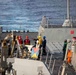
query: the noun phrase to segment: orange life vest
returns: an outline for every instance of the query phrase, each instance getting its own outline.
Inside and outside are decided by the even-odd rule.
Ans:
[[[68,50],[67,57],[67,63],[71,63],[72,51],[70,50]]]

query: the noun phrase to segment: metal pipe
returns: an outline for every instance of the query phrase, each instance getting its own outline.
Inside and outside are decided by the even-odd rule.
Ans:
[[[70,0],[67,0],[67,19],[70,19]]]
[[[49,19],[47,19],[47,27],[48,29],[48,25]]]
[[[60,71],[62,67],[61,65],[59,68],[58,75],[60,75]]]
[[[61,75],[64,75],[66,66],[65,63],[63,63]]]
[[[16,39],[17,41],[17,46],[19,53],[19,57],[23,56],[22,55],[22,53],[19,42],[18,43],[18,39]]]

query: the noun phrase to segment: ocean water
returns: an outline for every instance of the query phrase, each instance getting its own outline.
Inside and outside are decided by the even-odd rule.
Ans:
[[[62,21],[63,22],[66,17],[66,13],[67,7],[66,9],[67,5],[67,0],[0,0],[0,26],[1,26],[3,27],[3,31],[10,30],[23,30],[27,31],[28,30],[34,32],[38,31],[38,29],[39,27],[43,16],[46,16],[47,18],[51,18],[51,20],[53,20],[56,24],[56,20],[55,19],[61,19]],[[76,18],[76,0],[70,0],[70,17],[74,19]],[[62,22],[60,20],[58,21]]]

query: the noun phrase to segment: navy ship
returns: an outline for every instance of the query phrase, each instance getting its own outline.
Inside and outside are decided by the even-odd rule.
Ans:
[[[50,25],[48,22],[47,18],[44,16],[42,19],[41,24],[39,28],[39,31],[37,32],[28,32],[30,31],[24,32],[19,32],[21,31],[17,32],[16,31],[6,32],[2,32],[2,28],[1,26],[0,33],[0,40],[10,40],[11,47],[12,51],[11,49],[11,55],[9,58],[7,55],[8,46],[6,46],[10,43],[7,44],[5,41],[1,41],[1,51],[0,72],[1,75],[76,75],[76,71],[75,73],[76,67],[76,63],[75,59],[76,53],[76,47],[75,49],[76,44],[74,44],[74,49],[72,57],[71,65],[66,64],[65,61],[62,60],[63,52],[62,53],[63,43],[65,39],[70,39],[71,41],[73,36],[74,38],[76,35],[76,27],[70,18],[69,11],[69,0],[66,1],[68,1],[67,4],[67,18],[62,25]],[[36,39],[38,35],[45,36],[46,36],[47,44],[46,51],[47,49],[47,54],[46,56],[40,55],[40,60],[32,59],[31,60],[29,54],[27,58],[22,58],[21,56],[22,54],[21,49],[22,51],[21,46],[22,45],[19,45],[18,39],[17,41],[17,45],[15,46],[13,41],[13,44],[12,45],[13,37],[14,35],[19,36],[19,35],[22,36],[23,40],[24,40],[26,35],[27,35],[31,38],[28,38],[31,40],[31,44],[27,46],[29,49],[29,51],[32,46],[33,46],[35,41],[32,39]],[[15,54],[14,52],[13,54],[13,51],[15,47],[16,47],[17,47],[17,51],[19,51]]]

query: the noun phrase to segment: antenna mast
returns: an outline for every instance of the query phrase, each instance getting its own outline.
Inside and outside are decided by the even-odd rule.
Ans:
[[[70,19],[70,0],[67,0],[67,19]]]

